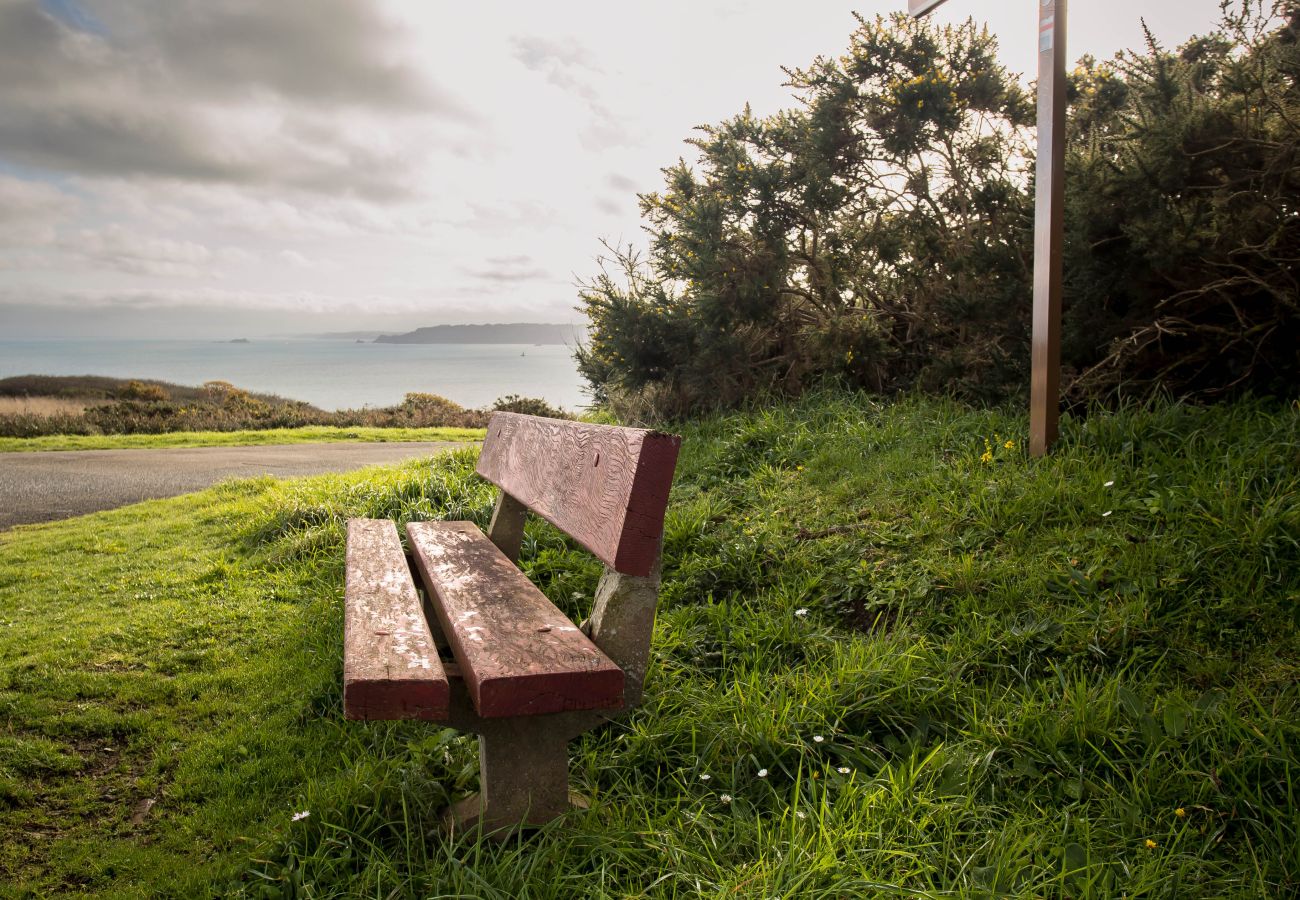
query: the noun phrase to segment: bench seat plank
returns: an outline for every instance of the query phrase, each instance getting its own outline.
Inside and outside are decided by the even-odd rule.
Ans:
[[[406,719],[444,720],[449,717],[450,691],[394,522],[386,520],[354,519],[348,521],[345,603],[344,666],[344,717],[365,720]]]
[[[543,594],[472,522],[409,522],[407,532],[413,556],[477,712],[483,718],[535,715],[567,711],[618,708],[623,704],[624,673]]]

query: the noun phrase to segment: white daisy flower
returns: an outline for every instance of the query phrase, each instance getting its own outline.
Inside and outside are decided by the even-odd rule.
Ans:
[[[304,810],[299,812],[295,812],[292,817],[292,821],[296,822],[304,819],[310,816],[310,810]]]
[[[760,778],[766,778],[769,773],[768,769],[764,768],[758,770],[757,775]]]

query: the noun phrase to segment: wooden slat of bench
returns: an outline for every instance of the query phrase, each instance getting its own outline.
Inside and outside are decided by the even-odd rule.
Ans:
[[[476,472],[565,532],[616,571],[635,576],[648,576],[659,552],[665,512],[681,439],[676,436],[640,429],[597,425],[495,412],[490,422]]]
[[[397,719],[445,720],[449,714],[450,693],[448,680],[438,656],[394,522],[386,520],[355,519],[348,521],[345,601],[344,698],[345,718],[366,720]]]
[[[478,714],[484,718],[531,715],[577,710],[617,708],[622,705],[624,674],[471,522],[413,522],[406,526],[412,553]]]

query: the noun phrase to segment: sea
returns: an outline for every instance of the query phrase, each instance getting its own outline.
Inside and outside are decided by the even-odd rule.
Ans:
[[[408,391],[438,394],[466,407],[484,407],[509,394],[540,398],[571,411],[580,411],[592,402],[576,369],[572,348],[562,345],[482,344],[382,344],[320,339],[254,339],[247,343],[170,340],[86,340],[0,341],[0,377],[19,375],[93,375],[158,380],[185,385],[198,385],[211,380],[227,381],[242,389],[305,401],[326,410],[388,406],[400,403]]]

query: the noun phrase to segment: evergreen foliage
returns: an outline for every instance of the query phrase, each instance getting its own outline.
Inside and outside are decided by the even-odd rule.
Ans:
[[[591,319],[590,343],[578,352],[579,367],[598,397],[634,415],[678,415],[702,408],[734,406],[759,393],[799,391],[828,376],[878,393],[917,388],[985,401],[1016,395],[1027,384],[1033,226],[1032,98],[997,60],[995,39],[973,22],[942,28],[900,14],[859,21],[846,54],[787,71],[798,106],[765,119],[746,111],[693,137],[699,160],[666,168],[664,190],[640,196],[650,247],[610,246],[597,275],[582,286],[579,306]],[[1072,76],[1073,111],[1067,167],[1069,235],[1064,360],[1071,397],[1091,399],[1163,390],[1183,396],[1212,397],[1239,390],[1294,393],[1300,330],[1294,263],[1300,250],[1297,73],[1296,0],[1243,0],[1237,8],[1225,3],[1220,27],[1172,54],[1155,43],[1103,65],[1086,58]]]
[[[1079,370],[1073,392],[1089,396],[1127,385],[1142,388],[1159,385],[1176,394],[1212,398],[1241,388],[1293,396],[1300,371],[1300,285],[1295,272],[1300,259],[1300,43],[1300,3],[1265,5],[1251,2],[1225,14],[1219,32],[1189,41],[1176,53],[1167,52],[1148,36],[1147,53],[1126,53],[1107,66],[1086,59],[1074,76],[1074,126],[1068,161],[1067,358]]]

